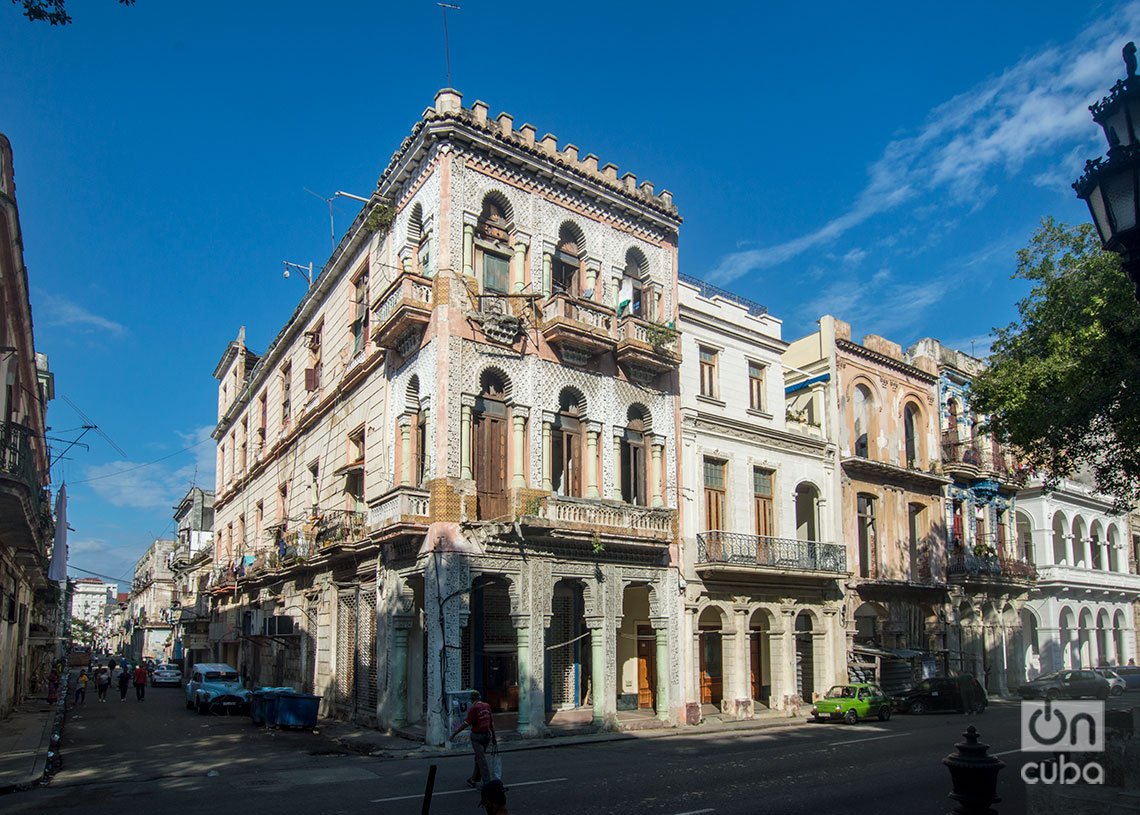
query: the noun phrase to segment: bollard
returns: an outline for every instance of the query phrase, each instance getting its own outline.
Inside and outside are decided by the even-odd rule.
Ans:
[[[975,727],[971,725],[964,734],[965,741],[955,744],[957,751],[942,759],[951,774],[953,790],[948,796],[960,804],[953,811],[953,815],[997,815],[991,805],[1001,801],[996,792],[998,772],[1006,766],[1004,762],[994,757],[986,755],[990,745],[979,742],[979,735]]]

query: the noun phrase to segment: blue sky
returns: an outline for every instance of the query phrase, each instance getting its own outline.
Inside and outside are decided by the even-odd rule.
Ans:
[[[992,327],[1010,322],[1025,285],[1009,280],[1016,252],[1045,214],[1072,222],[1088,216],[1068,185],[1103,147],[1085,107],[1123,73],[1119,47],[1140,33],[1139,3],[1008,2],[811,4],[628,2],[526,3],[509,0],[459,0],[464,9],[449,16],[453,82],[469,102],[479,99],[524,121],[672,191],[683,216],[681,268],[761,301],[783,320],[787,339],[810,332],[823,312],[851,321],[856,336],[875,331],[904,344],[931,334],[959,348],[985,350]],[[63,29],[25,22],[16,6],[0,3],[0,127],[12,142],[38,349],[49,354],[58,387],[127,454],[92,433],[53,468],[53,483],[69,482],[73,566],[124,579],[152,538],[172,533],[171,507],[192,483],[213,484],[214,364],[241,324],[253,349],[263,351],[305,292],[297,278],[281,279],[281,260],[322,265],[329,252],[327,204],[305,191],[368,194],[390,155],[445,79],[440,12],[432,0],[373,3],[140,1],[131,9],[110,0],[71,1],[74,24]],[[61,398],[48,411],[54,435],[70,438],[83,419]],[[336,229],[348,228],[356,206],[336,204]]]

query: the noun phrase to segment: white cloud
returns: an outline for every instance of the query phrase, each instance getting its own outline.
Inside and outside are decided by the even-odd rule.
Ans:
[[[37,292],[37,301],[43,308],[38,316],[45,325],[68,327],[83,333],[102,332],[118,337],[125,335],[128,331],[122,324],[92,312],[86,308],[59,295],[42,292]]]
[[[213,426],[204,426],[189,432],[178,433],[182,445],[188,449],[181,455],[176,455],[165,461],[151,463],[120,460],[88,467],[83,480],[102,498],[114,506],[144,510],[170,510],[190,487],[196,485],[209,489],[214,489],[215,455],[216,447],[210,436]]]
[[[934,108],[916,135],[891,141],[868,170],[869,181],[850,207],[817,229],[776,245],[727,254],[707,277],[714,283],[724,284],[752,271],[777,266],[815,247],[831,242],[868,220],[915,198],[937,197],[944,206],[979,207],[993,194],[995,174],[1016,175],[1027,160],[1051,154],[1076,142],[1084,145],[1095,130],[1086,108],[1107,90],[1108,80],[1119,73],[1121,31],[1140,27],[1140,3],[1134,2],[1114,12],[1112,18],[1094,22],[1067,44],[1051,47],[1020,61],[998,76],[992,78]],[[1074,166],[1069,171],[1073,176],[1080,167]]]
[[[855,267],[859,266],[868,254],[865,250],[856,247],[847,252],[842,259],[843,264],[849,267]]]

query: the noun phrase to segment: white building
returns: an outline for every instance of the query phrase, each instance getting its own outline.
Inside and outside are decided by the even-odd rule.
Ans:
[[[100,647],[103,642],[95,642],[93,638],[103,640],[104,620],[108,603],[114,601],[116,589],[115,585],[96,578],[81,578],[75,581],[71,602],[71,612],[73,639],[95,647]],[[83,632],[76,628],[78,621],[83,621]]]
[[[1028,677],[1065,668],[1125,664],[1136,656],[1134,602],[1140,595],[1140,576],[1129,572],[1128,519],[1111,513],[1111,503],[1079,478],[1062,480],[1055,491],[1047,492],[1036,478],[1018,494],[1016,520],[1020,549],[1033,557],[1037,570],[1037,580],[1023,611],[1024,657]]]
[[[761,306],[683,275],[679,284],[680,322],[683,343],[681,379],[683,517],[685,609],[682,631],[688,720],[719,711],[734,718],[748,718],[759,708],[789,708],[846,679],[842,595],[847,572],[845,545],[837,543],[835,449],[824,425],[825,377],[785,395],[781,323]]]

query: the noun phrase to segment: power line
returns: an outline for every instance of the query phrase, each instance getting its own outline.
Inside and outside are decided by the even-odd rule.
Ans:
[[[113,580],[117,583],[122,582],[128,583],[132,582],[132,578],[114,577],[104,574],[76,567],[72,565],[68,565],[68,571],[76,571],[109,580]]]
[[[114,472],[101,475],[86,479],[72,481],[71,484],[76,484],[87,483],[117,476],[157,464],[194,449],[209,441],[212,442],[212,438],[206,438],[192,445],[152,461],[125,468]]]
[[[63,394],[60,394],[61,398],[83,419],[86,425],[90,425],[105,441],[124,458],[128,457],[127,453],[120,447],[85,414],[70,398]]]

